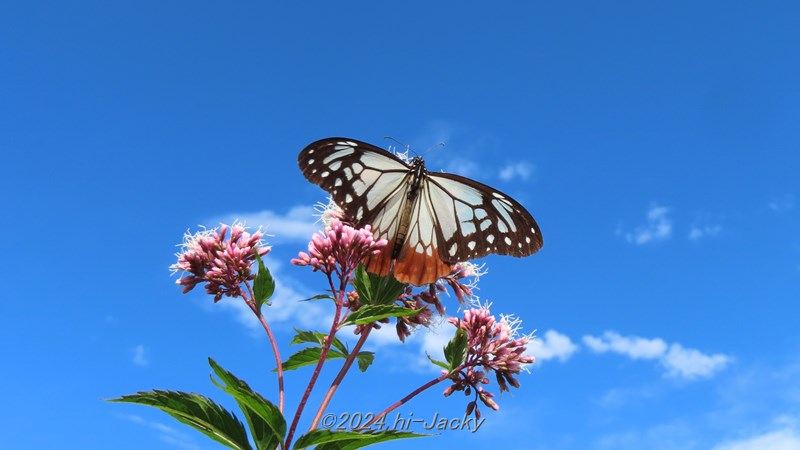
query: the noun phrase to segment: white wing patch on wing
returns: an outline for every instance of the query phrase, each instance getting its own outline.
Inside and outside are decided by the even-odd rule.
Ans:
[[[407,188],[399,189],[387,199],[377,212],[377,218],[371,223],[373,234],[376,239],[385,239],[389,240],[389,252],[394,244],[392,240],[396,235],[399,224],[399,220],[402,206],[406,197]],[[364,217],[358,217],[357,220],[360,220]]]
[[[414,205],[411,215],[410,222],[410,226],[406,238],[407,248],[413,249],[418,253],[432,256],[435,248],[438,254],[438,244],[436,235],[434,208],[428,195],[424,195],[424,189],[423,189]]]
[[[484,197],[481,192],[473,188],[473,187],[448,178],[436,177],[436,183],[438,184],[444,189],[452,194],[457,194],[457,199],[471,206],[479,206],[484,203]]]

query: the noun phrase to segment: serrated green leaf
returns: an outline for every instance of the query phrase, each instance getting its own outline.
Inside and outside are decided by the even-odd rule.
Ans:
[[[436,365],[444,369],[449,371],[450,369],[449,365],[445,362],[439,361],[433,358],[426,352],[425,354],[430,361]]]
[[[371,306],[364,306],[360,309],[351,313],[341,325],[359,325],[372,323],[385,318],[392,317],[403,317],[416,315],[425,310],[425,307],[417,310],[395,305],[373,305]]]
[[[378,275],[367,273],[362,263],[356,269],[355,277],[353,283],[359,296],[360,301],[365,305],[387,305],[396,301],[405,288],[406,285],[397,281],[391,274],[383,277]]]
[[[244,450],[252,450],[243,424],[238,420],[236,416],[208,398],[197,394],[174,391],[154,390],[146,392],[140,392],[108,400],[112,402],[121,402],[141,404],[158,408],[185,424],[190,426],[223,445],[230,448]]]
[[[322,349],[318,347],[310,347],[302,350],[289,357],[286,361],[281,364],[284,371],[294,370],[302,367],[316,364],[320,358]],[[347,356],[334,349],[330,349],[326,357],[326,360],[345,358]]]
[[[349,431],[334,431],[322,429],[318,429],[309,432],[299,437],[294,447],[295,450],[301,450],[316,445],[315,450],[352,450],[379,443],[393,440],[429,436],[427,435],[401,431],[391,430],[381,430],[377,431],[373,430],[361,432]]]
[[[302,343],[314,343],[323,346],[327,335],[320,332],[295,329],[296,334],[290,343],[291,345]],[[349,351],[346,345],[335,336],[332,343],[332,347],[335,348],[345,355],[349,354]]]
[[[368,351],[364,351],[357,353],[356,358],[360,372],[365,372],[367,369],[373,362],[375,358],[375,353]]]
[[[256,249],[255,254],[258,264],[258,272],[253,284],[253,291],[255,298],[257,308],[260,310],[264,303],[270,304],[266,301],[273,295],[275,288],[275,282],[269,271],[264,264],[262,259],[257,250]]]
[[[283,442],[286,432],[286,421],[278,407],[253,390],[242,380],[220,366],[210,357],[209,363],[217,376],[222,382],[221,384],[211,377],[212,382],[234,398],[246,417],[252,434],[259,450],[273,450],[278,446],[283,447]]]
[[[457,329],[455,335],[444,348],[444,354],[448,365],[447,369],[451,373],[459,367],[465,361],[467,350],[467,335],[465,331],[461,329]]]

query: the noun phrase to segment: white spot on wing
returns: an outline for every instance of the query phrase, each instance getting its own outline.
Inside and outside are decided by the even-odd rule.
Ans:
[[[474,241],[470,241],[467,246],[470,250],[474,250],[475,246],[476,246],[476,242]]]
[[[512,241],[511,241],[510,237],[506,236],[504,239],[504,241],[507,245],[511,245]]]
[[[333,163],[329,166],[329,169],[333,171],[334,171],[338,170],[341,165],[341,161],[337,161]]]
[[[494,242],[494,235],[490,234],[489,234],[486,239],[490,244]]]

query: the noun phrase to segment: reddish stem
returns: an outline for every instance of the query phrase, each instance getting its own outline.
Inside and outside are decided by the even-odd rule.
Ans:
[[[433,386],[446,379],[449,375],[445,373],[419,387],[378,414],[360,428],[364,430],[391,412],[404,404],[423,391]]]
[[[321,404],[312,423],[309,428],[309,431],[316,428],[333,396],[341,383],[344,377],[349,370],[361,349],[372,329],[371,326],[362,331],[360,338],[348,356],[343,366],[332,383]]]
[[[345,291],[344,286],[337,291],[333,285],[333,281],[330,274],[327,275],[330,287],[336,298],[336,308],[330,331],[324,342],[319,359],[306,389],[301,400],[287,434],[284,448],[289,448],[301,416],[310,395],[315,385],[317,379],[325,362],[339,324],[342,309],[343,297]]]
[[[267,335],[271,345],[277,366],[277,371],[279,394],[279,409],[282,414],[284,408],[284,399],[285,395],[283,371],[281,358],[276,340],[270,328],[261,312],[257,307],[254,300],[255,296],[249,283],[244,282],[251,296],[251,299],[244,298],[247,304],[258,318]]]

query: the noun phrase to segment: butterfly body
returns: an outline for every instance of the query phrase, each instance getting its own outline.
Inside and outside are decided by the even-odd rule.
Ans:
[[[393,154],[372,145],[349,138],[328,138],[309,144],[300,154],[298,160],[305,177],[329,192],[336,203],[357,226],[371,225],[375,238],[390,241],[384,252],[365,261],[367,271],[383,275],[391,273],[400,281],[417,285],[427,284],[449,274],[453,264],[493,253],[520,257],[529,255],[539,250],[543,243],[538,226],[528,211],[507,195],[471,179],[448,173],[428,173],[422,158],[416,157],[407,163]]]

